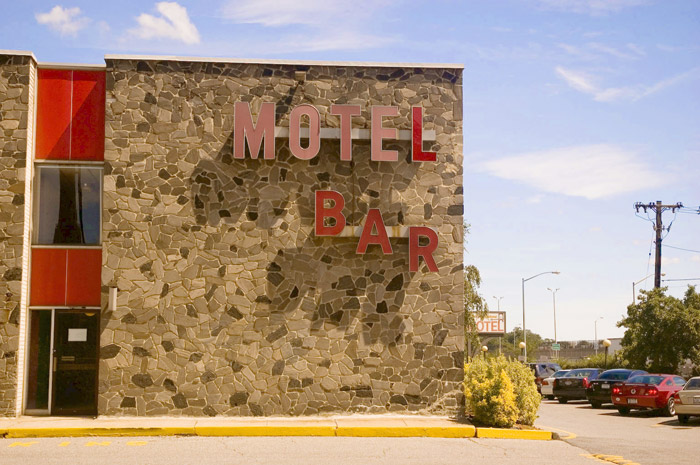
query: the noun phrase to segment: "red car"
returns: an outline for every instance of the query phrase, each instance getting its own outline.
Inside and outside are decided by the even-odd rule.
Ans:
[[[686,381],[681,376],[665,374],[645,374],[631,377],[623,383],[617,383],[612,387],[611,397],[620,414],[625,415],[629,413],[631,409],[659,409],[666,416],[675,416],[675,407],[673,395],[682,389]]]

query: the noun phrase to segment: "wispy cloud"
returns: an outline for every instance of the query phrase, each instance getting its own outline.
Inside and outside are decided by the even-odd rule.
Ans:
[[[200,35],[195,25],[191,22],[188,14],[186,8],[175,2],[160,2],[156,4],[156,10],[161,14],[159,16],[143,13],[136,18],[140,27],[129,30],[130,34],[143,39],[169,39],[182,42],[186,44],[198,44],[200,41]]]
[[[616,47],[606,44],[598,42],[589,42],[580,46],[564,43],[560,43],[556,45],[568,54],[579,59],[589,61],[598,60],[610,57],[628,60],[635,60],[644,57],[647,53],[639,46],[632,43],[628,43],[623,46]]]
[[[36,13],[35,18],[39,24],[47,25],[51,29],[63,36],[77,36],[78,31],[82,29],[90,23],[90,19],[81,15],[81,11],[79,7],[67,8],[57,5],[52,8],[48,13]]]
[[[651,85],[644,85],[638,84],[629,86],[615,87],[604,87],[599,84],[600,79],[590,74],[557,66],[555,69],[556,74],[566,82],[571,88],[590,95],[597,101],[604,102],[610,102],[620,100],[636,101],[690,79],[697,79],[700,75],[700,66],[660,81]]]
[[[255,49],[262,49],[261,53],[271,50],[302,51],[350,50],[381,47],[397,41],[397,37],[375,32],[379,29],[372,26],[372,19],[382,15],[375,15],[378,11],[399,0],[358,0],[351,2],[343,0],[301,0],[280,2],[276,0],[226,0],[221,10],[222,18],[241,24],[252,24],[270,28],[281,28],[291,26],[296,26],[294,33],[283,35],[279,40],[255,45]]]
[[[649,0],[536,0],[536,2],[541,8],[580,14],[585,14],[593,16],[601,16],[618,12],[626,8],[641,6],[650,3]]]
[[[639,190],[658,187],[669,181],[669,176],[659,176],[658,171],[645,163],[637,154],[614,145],[606,144],[576,146],[519,154],[485,162],[478,165],[478,169],[503,179],[520,182],[546,192],[591,199],[597,199]]]

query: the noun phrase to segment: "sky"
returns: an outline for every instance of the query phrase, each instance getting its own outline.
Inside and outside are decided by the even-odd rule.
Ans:
[[[506,310],[508,330],[522,323],[522,279],[553,270],[561,274],[545,274],[525,282],[526,328],[550,338],[554,338],[552,288],[556,293],[557,335],[559,340],[594,339],[596,326],[598,338],[622,337],[625,329],[616,327],[632,300],[632,284],[653,272],[653,225],[643,211],[636,215],[634,202],[684,203],[684,210],[663,213],[663,224],[672,226],[664,232],[662,269],[670,295],[681,296],[692,282],[679,279],[700,278],[700,45],[700,2],[676,0],[415,0],[216,0],[163,2],[122,0],[111,2],[79,1],[1,1],[0,49],[31,50],[40,62],[103,63],[104,54],[140,54],[267,59],[451,63],[464,64],[464,184],[465,220],[470,224],[465,263],[478,266],[483,280],[481,290],[491,309]],[[637,289],[653,288],[653,277],[637,285]]]

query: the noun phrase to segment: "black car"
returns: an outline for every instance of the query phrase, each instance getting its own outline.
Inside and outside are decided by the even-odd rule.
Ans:
[[[589,381],[586,391],[586,397],[593,408],[600,408],[602,404],[608,403],[612,403],[611,396],[612,386],[617,382],[624,381],[633,376],[648,373],[642,370],[618,369],[612,369],[604,372],[596,379]]]
[[[558,402],[563,404],[571,400],[586,400],[586,390],[590,381],[596,379],[603,370],[596,368],[584,368],[582,369],[574,369],[570,371],[564,376],[554,380],[553,391],[553,395],[557,398]]]
[[[541,394],[541,386],[542,380],[549,377],[556,372],[561,370],[560,364],[552,363],[548,363],[545,362],[541,363],[528,363],[529,368],[533,371],[538,392]]]

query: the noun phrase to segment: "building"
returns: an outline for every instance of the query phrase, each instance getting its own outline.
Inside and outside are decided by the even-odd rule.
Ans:
[[[0,415],[305,415],[323,412],[451,412],[459,405],[463,372],[463,309],[462,68],[456,65],[257,61],[162,57],[106,56],[105,65],[93,66],[41,63],[29,52],[0,51],[0,286],[5,297],[0,310]]]

